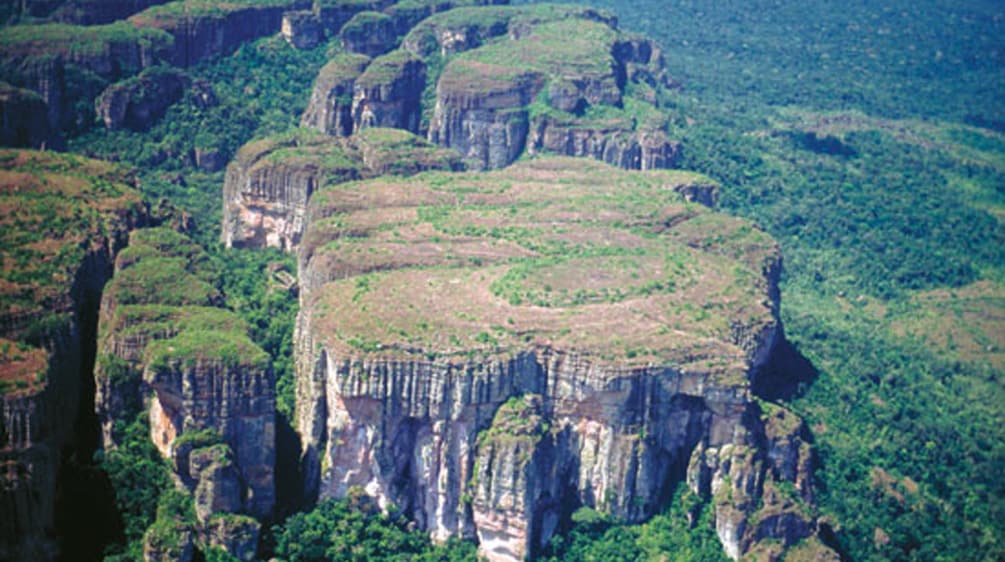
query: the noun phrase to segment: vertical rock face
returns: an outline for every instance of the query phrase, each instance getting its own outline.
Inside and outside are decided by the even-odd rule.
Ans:
[[[394,20],[389,16],[380,12],[364,11],[355,15],[344,25],[339,33],[343,48],[348,52],[366,55],[372,57],[388,52],[394,48],[396,36]]]
[[[320,71],[315,81],[308,106],[301,118],[301,127],[311,128],[332,136],[349,136],[353,131],[353,102],[356,82],[371,60],[364,55],[340,54],[327,63]]]
[[[405,50],[398,50],[374,60],[358,78],[354,85],[351,111],[354,131],[372,127],[397,128],[417,133],[421,114],[420,99],[425,83],[425,65],[421,60]]]
[[[523,109],[537,94],[543,85],[542,77],[528,72],[511,81],[483,83],[477,91],[470,90],[466,70],[478,71],[478,66],[471,64],[467,65],[455,62],[448,67],[437,86],[437,101],[429,132],[429,141],[456,149],[475,168],[488,169],[501,168],[514,161],[524,148],[529,128],[527,111]]]
[[[189,78],[180,71],[164,67],[147,69],[133,78],[114,84],[105,89],[95,101],[95,111],[108,129],[126,128],[139,131],[144,130],[161,117],[170,105],[180,100],[189,84]]]
[[[26,150],[0,152],[0,221],[21,226],[0,233],[0,260],[29,259],[16,276],[5,277],[0,287],[0,514],[0,558],[13,561],[50,560],[58,554],[53,539],[55,494],[62,449],[71,442],[89,360],[85,338],[94,331],[95,312],[101,289],[111,273],[110,262],[124,244],[126,231],[148,218],[138,193],[128,184],[128,179],[107,163]]]
[[[320,44],[323,38],[323,32],[320,19],[312,10],[284,12],[281,27],[281,33],[288,43],[299,49],[311,49]]]
[[[21,15],[36,17],[47,17],[52,20],[77,25],[96,25],[110,23],[127,17],[151,6],[168,2],[169,0],[23,0],[19,2]]]
[[[325,185],[388,173],[405,175],[433,169],[450,170],[459,169],[460,163],[455,153],[435,147],[406,131],[373,128],[363,130],[350,138],[336,139],[303,128],[287,135],[252,142],[240,149],[234,161],[228,167],[224,185],[224,213],[222,238],[227,247],[278,247],[289,251],[300,245],[306,219],[308,201],[314,192]],[[374,89],[373,95],[380,95],[379,89]]]
[[[275,500],[275,407],[274,380],[268,356],[248,339],[246,326],[233,313],[213,307],[221,301],[214,285],[218,275],[201,249],[184,236],[164,228],[134,231],[129,245],[116,262],[116,275],[106,290],[102,305],[98,355],[96,408],[107,447],[116,445],[114,421],[135,415],[137,408],[147,396],[152,440],[165,457],[173,459],[179,477],[195,492],[198,520],[203,523],[216,511],[269,515]]]
[[[404,40],[405,48],[426,57],[453,55],[438,78],[436,103],[428,134],[431,141],[457,149],[478,168],[491,169],[507,166],[522,153],[548,153],[589,157],[628,169],[668,168],[676,165],[680,144],[666,137],[664,119],[654,105],[658,100],[657,91],[667,87],[661,52],[649,40],[629,38],[616,30],[614,19],[592,10],[541,6],[522,8],[489,8],[470,10],[472,25],[452,13],[432,17],[417,26]]]
[[[44,100],[35,92],[13,87],[6,83],[0,81],[0,145],[12,147],[31,148],[57,148],[62,144],[58,134],[49,127],[48,108]]]
[[[709,194],[709,182],[693,175],[664,172],[633,174],[581,160],[539,159],[488,174],[464,174],[452,179],[381,180],[327,187],[311,204],[310,217],[327,217],[328,223],[308,226],[309,247],[301,247],[302,305],[296,329],[297,369],[297,425],[302,437],[307,494],[341,497],[360,486],[385,506],[395,504],[440,541],[450,536],[477,537],[482,555],[496,562],[532,557],[576,506],[588,506],[626,521],[642,521],[657,512],[678,485],[685,482],[715,505],[716,527],[726,552],[735,559],[771,540],[791,544],[816,532],[809,491],[809,450],[798,418],[776,406],[765,411],[750,397],[749,377],[766,362],[780,333],[777,317],[778,248],[767,236],[686,202],[681,194]],[[655,241],[632,236],[625,225],[657,234]],[[661,213],[639,215],[638,199]],[[591,254],[595,239],[607,241],[601,256]]]
[[[174,66],[189,67],[209,57],[229,54],[244,42],[280,32],[284,12],[311,9],[311,0],[270,0],[265,2],[220,4],[192,2],[184,5],[172,4],[152,7],[129,18],[128,22],[140,29],[157,29],[165,31],[173,37],[173,46],[167,58]]]
[[[169,53],[171,36],[155,29],[136,29],[124,21],[113,24],[83,27],[56,25],[27,25],[11,26],[0,30],[6,48],[0,56],[0,78],[17,87],[31,90],[39,94],[48,107],[50,129],[55,130],[83,130],[93,121],[92,102],[108,84],[136,74],[142,69],[154,65]],[[76,48],[81,44],[89,45],[87,49]]]

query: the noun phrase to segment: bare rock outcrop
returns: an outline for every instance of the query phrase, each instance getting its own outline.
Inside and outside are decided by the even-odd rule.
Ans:
[[[97,367],[95,371],[96,405],[106,447],[115,447],[114,420],[136,415],[141,407],[149,411],[151,438],[164,457],[172,459],[181,482],[185,482],[196,497],[196,513],[201,524],[217,511],[269,515],[275,501],[275,407],[274,380],[268,355],[248,339],[246,325],[231,312],[215,307],[222,303],[216,286],[218,274],[201,248],[182,235],[165,228],[133,231],[129,246],[116,260],[116,274],[105,292],[102,303]]]
[[[339,35],[344,49],[349,52],[366,55],[372,57],[380,55],[393,49],[396,42],[396,33],[394,21],[391,17],[380,12],[370,11],[365,11],[355,14],[341,29]]]
[[[138,29],[155,29],[168,33],[173,39],[173,44],[165,59],[172,64],[181,67],[190,67],[207,58],[230,54],[244,42],[280,32],[284,13],[294,11],[311,9],[311,0],[268,0],[251,3],[217,3],[186,1],[154,6],[130,17],[127,22]]]
[[[385,174],[405,175],[433,169],[455,170],[461,166],[455,153],[435,147],[406,131],[372,128],[348,138],[333,138],[304,128],[286,135],[252,142],[242,147],[228,168],[224,185],[224,213],[222,239],[227,247],[277,247],[290,250],[300,245],[306,219],[308,202],[314,192],[325,185]]]
[[[83,350],[85,334],[94,333],[94,313],[103,286],[111,274],[111,261],[124,245],[129,228],[143,224],[149,216],[130,178],[106,163],[29,150],[7,150],[0,152],[0,214],[4,223],[20,225],[0,233],[0,258],[7,263],[28,258],[13,277],[5,275],[0,286],[0,514],[0,559],[16,561],[54,560],[58,553],[53,538],[57,481],[62,449],[71,442],[86,372]]]
[[[436,97],[428,133],[430,141],[457,149],[475,168],[492,169],[508,165],[524,152],[590,157],[627,169],[669,168],[677,164],[681,146],[665,134],[665,118],[654,106],[658,101],[657,91],[669,87],[659,49],[650,41],[620,33],[612,16],[589,9],[546,6],[515,8],[503,7],[457,10],[431,17],[418,25],[404,40],[404,48],[425,57],[448,57],[448,62],[437,78]]]
[[[494,561],[520,560],[537,552],[569,515],[570,506],[585,505],[624,521],[641,521],[656,513],[678,484],[687,483],[716,507],[716,527],[727,554],[735,558],[772,541],[795,542],[816,532],[812,498],[803,492],[811,476],[808,445],[792,414],[774,406],[765,414],[750,395],[750,378],[767,360],[781,334],[777,313],[778,245],[747,223],[711,212],[683,198],[689,193],[712,199],[710,182],[692,174],[665,171],[625,172],[588,160],[538,159],[490,173],[423,176],[327,186],[310,203],[308,232],[300,249],[301,307],[297,322],[297,425],[305,447],[303,460],[308,495],[341,497],[360,487],[384,506],[396,505],[438,540],[459,536],[479,539],[481,554]]]
[[[301,118],[301,127],[312,128],[332,136],[350,136],[354,130],[353,118],[353,101],[356,81],[372,60],[364,55],[348,54],[340,54],[327,63],[320,71],[315,81],[308,106]]]
[[[9,26],[0,31],[5,48],[0,55],[0,78],[17,87],[34,91],[40,95],[48,108],[49,128],[55,131],[72,131],[86,129],[93,120],[93,101],[107,85],[134,75],[144,68],[155,65],[170,53],[172,39],[169,34],[153,29],[137,29],[124,21],[96,26],[70,26],[54,24]],[[82,44],[88,45],[87,49],[76,48]]]
[[[322,42],[324,35],[320,19],[315,12],[308,10],[284,12],[281,26],[281,32],[286,41],[296,48],[301,49],[312,49]]]
[[[171,105],[181,99],[190,82],[188,76],[179,70],[167,67],[154,67],[145,70],[136,76],[114,84],[105,89],[95,101],[95,111],[108,130],[126,128],[138,131],[144,130],[159,119]]]
[[[371,127],[398,128],[417,134],[421,115],[421,94],[425,85],[425,65],[423,61],[406,50],[397,50],[373,60],[356,80],[354,84],[351,112],[354,132]]]

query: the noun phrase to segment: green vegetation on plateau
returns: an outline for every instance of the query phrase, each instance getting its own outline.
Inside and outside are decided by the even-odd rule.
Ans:
[[[587,0],[587,4],[616,11],[622,27],[656,37],[666,49],[668,71],[684,85],[681,93],[662,100],[671,111],[671,126],[685,146],[683,166],[703,172],[722,182],[721,206],[755,221],[780,242],[785,260],[781,314],[787,337],[818,371],[797,373],[804,382],[791,404],[812,426],[820,459],[818,502],[837,528],[837,544],[852,560],[996,560],[1005,557],[1005,485],[997,474],[1005,463],[1005,395],[1002,378],[1005,242],[1003,184],[1005,172],[1005,75],[1001,74],[1005,25],[999,2],[980,0],[949,2],[728,1],[711,4],[694,0]]]
[[[408,178],[386,178],[328,186],[314,194],[310,212],[326,219],[310,224],[300,251],[323,271],[337,271],[338,279],[309,293],[314,333],[331,347],[350,355],[367,353],[463,356],[468,353],[507,354],[543,347],[636,365],[698,365],[732,380],[748,366],[732,334],[741,325],[755,332],[773,323],[767,272],[778,257],[774,241],[748,224],[685,201],[676,189],[711,183],[693,173],[668,171],[628,172],[595,161],[540,157],[494,172],[450,174],[431,172]]]

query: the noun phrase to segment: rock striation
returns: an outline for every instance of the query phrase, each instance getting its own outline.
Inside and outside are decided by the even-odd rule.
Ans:
[[[398,130],[371,128],[349,138],[333,138],[304,128],[288,134],[252,142],[241,148],[227,170],[224,187],[223,243],[229,247],[275,247],[291,250],[300,244],[306,222],[308,202],[314,192],[326,185],[389,174],[406,175],[432,169],[455,170],[461,166],[456,154],[433,146],[412,134]]]
[[[242,558],[257,545],[257,525],[250,540],[244,524],[229,539],[216,514],[245,514],[256,517],[270,516],[275,500],[275,383],[269,356],[248,339],[248,326],[233,313],[218,307],[223,302],[217,286],[219,274],[203,250],[185,236],[167,228],[150,228],[131,232],[129,246],[118,255],[115,278],[107,286],[101,305],[97,366],[94,374],[96,390],[95,409],[101,423],[104,446],[113,449],[120,441],[118,421],[132,419],[145,410],[149,416],[151,440],[164,457],[170,460],[179,486],[193,496],[196,526],[185,526],[191,537],[202,534],[201,544],[231,545]],[[150,545],[166,545],[164,537],[152,531]],[[176,553],[180,543],[171,543],[169,550]],[[156,560],[160,547],[148,557]]]
[[[405,50],[397,50],[373,60],[355,81],[353,91],[351,113],[354,132],[373,127],[395,128],[417,133],[421,115],[421,93],[425,86],[425,65],[422,60]]]
[[[300,249],[301,307],[296,326],[297,425],[305,448],[303,462],[308,495],[341,498],[359,486],[385,506],[396,505],[439,541],[454,535],[478,539],[482,556],[494,561],[521,560],[538,552],[576,506],[588,506],[622,520],[641,521],[656,513],[678,485],[686,485],[715,505],[716,528],[727,554],[736,559],[772,540],[790,544],[815,533],[808,444],[797,417],[774,405],[765,411],[750,394],[751,377],[767,361],[781,335],[777,312],[778,245],[747,222],[711,212],[685,198],[712,199],[715,185],[697,175],[681,172],[624,172],[589,160],[535,159],[492,173],[446,174],[431,172],[408,178],[331,185],[319,191],[308,205],[310,221]]]
[[[170,35],[156,29],[138,29],[124,21],[95,26],[76,26],[56,24],[10,26],[0,30],[0,77],[14,86],[36,92],[46,104],[50,129],[56,131],[74,131],[86,129],[93,120],[93,101],[107,85],[134,75],[144,68],[155,65],[169,54],[173,43]]]
[[[244,42],[280,32],[284,13],[312,8],[311,0],[270,0],[251,2],[237,2],[219,3],[200,0],[183,0],[153,7],[129,17],[128,22],[137,29],[155,29],[168,33],[173,39],[173,45],[166,57],[167,62],[180,67],[190,67],[207,58],[230,54]]]
[[[136,76],[114,84],[105,89],[95,101],[95,111],[106,127],[113,130],[123,128],[142,131],[161,118],[170,106],[181,99],[190,82],[186,74],[176,69],[165,67],[154,67],[146,69]]]
[[[328,62],[320,71],[315,81],[308,106],[301,118],[300,127],[312,128],[332,136],[350,136],[354,130],[353,111],[353,103],[356,81],[370,63],[370,58],[364,55],[348,54],[340,54]]]
[[[127,231],[148,221],[148,213],[132,183],[132,179],[110,164],[46,152],[0,150],[0,224],[0,262],[19,264],[17,271],[5,270],[0,285],[0,513],[0,559],[16,561],[53,560],[59,553],[53,538],[57,482],[63,450],[74,437],[74,427],[89,366],[87,339],[93,335],[98,300],[105,281],[110,277],[112,260],[125,243]]]
[[[473,168],[494,169],[508,165],[521,154],[547,153],[589,157],[628,169],[673,168],[679,156],[680,144],[666,136],[665,116],[655,108],[659,92],[669,86],[660,49],[650,41],[618,32],[613,16],[590,9],[547,5],[527,7],[492,7],[459,9],[432,16],[418,25],[403,39],[404,48],[426,59],[447,60],[436,80],[435,107],[426,109],[431,113],[428,136],[432,142],[459,150]]]

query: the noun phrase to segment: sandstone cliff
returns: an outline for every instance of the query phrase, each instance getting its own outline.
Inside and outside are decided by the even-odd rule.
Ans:
[[[301,126],[315,129],[332,136],[349,136],[354,130],[352,108],[356,81],[370,62],[370,58],[363,55],[342,54],[335,57],[321,69],[315,81],[308,106],[301,119]]]
[[[423,174],[411,179],[385,179],[326,187],[311,200],[306,241],[300,248],[302,304],[297,326],[297,422],[303,445],[307,492],[322,497],[345,495],[359,485],[385,506],[395,504],[438,540],[457,535],[479,539],[481,553],[491,560],[520,560],[542,547],[573,506],[586,505],[626,521],[641,521],[658,511],[677,485],[685,481],[716,506],[716,527],[727,554],[735,558],[775,539],[788,545],[814,533],[808,446],[793,415],[778,408],[764,420],[749,391],[750,377],[766,362],[780,333],[777,317],[778,246],[751,225],[710,212],[683,197],[712,199],[710,182],[692,174],[664,172],[628,173],[580,160],[538,159],[490,174]]]
[[[222,298],[216,286],[220,275],[201,248],[186,237],[165,227],[132,231],[129,246],[117,256],[115,275],[106,289],[101,304],[95,385],[95,409],[101,423],[104,446],[113,449],[119,441],[117,421],[132,419],[143,410],[149,415],[150,439],[165,458],[170,459],[178,484],[193,496],[195,523],[178,522],[180,530],[168,533],[172,525],[158,524],[148,532],[148,559],[161,559],[210,545],[223,547],[243,560],[256,549],[259,525],[251,519],[240,525],[226,525],[220,514],[246,514],[258,517],[270,516],[275,500],[275,383],[269,356],[249,340],[247,326],[234,313],[218,308]]]
[[[455,154],[435,147],[407,132],[387,129],[366,129],[351,137],[338,140],[304,128],[285,135],[252,142],[241,148],[228,168],[224,185],[224,211],[222,239],[227,247],[277,247],[289,250],[299,246],[304,229],[308,202],[314,191],[325,185],[385,174],[411,174],[430,169],[456,170],[461,166]]]
[[[136,28],[124,21],[111,24],[96,26],[74,26],[58,24],[10,26],[0,31],[0,78],[15,86],[37,92],[46,104],[50,128],[59,131],[73,131],[87,128],[93,119],[92,102],[108,84],[132,76],[142,69],[155,64],[169,54],[173,44],[171,36],[158,30]]]
[[[652,42],[618,32],[614,18],[591,9],[549,6],[460,9],[433,16],[415,27],[404,40],[404,48],[429,59],[446,59],[446,65],[437,78],[435,102],[428,131],[429,140],[459,150],[473,166],[488,169],[506,166],[525,151],[591,157],[629,170],[673,167],[679,155],[679,144],[666,136],[664,117],[655,107],[661,90],[669,87],[660,50]]]
[[[12,8],[14,14],[21,17],[46,18],[55,21],[80,25],[93,25],[110,23],[122,19],[153,5],[166,3],[171,0],[18,0]]]
[[[13,87],[6,83],[0,81],[0,145],[12,147],[31,148],[58,148],[62,144],[58,132],[51,129],[48,119],[48,109],[44,100],[35,92]]]
[[[1,151],[0,156],[0,210],[2,263],[18,265],[4,271],[0,292],[0,486],[0,558],[7,560],[52,560],[57,553],[53,535],[56,485],[63,450],[71,441],[85,379],[89,374],[88,338],[93,337],[97,304],[101,290],[111,273],[111,262],[125,242],[127,230],[146,222],[147,214],[129,178],[107,163],[31,151]]]
[[[230,54],[244,42],[280,32],[284,11],[311,9],[311,0],[271,0],[250,2],[246,1],[221,3],[209,2],[202,0],[181,0],[153,7],[130,17],[128,22],[139,29],[154,29],[166,32],[173,38],[173,46],[165,59],[175,66],[189,67],[207,58]]]
[[[356,80],[354,86],[351,111],[354,132],[373,127],[398,128],[417,134],[421,115],[420,98],[425,84],[425,65],[422,60],[405,50],[397,50],[373,60]]]
[[[175,69],[162,67],[153,67],[145,70],[136,76],[114,84],[105,89],[95,101],[95,112],[108,129],[126,128],[139,131],[144,130],[159,119],[171,105],[181,99],[190,81],[184,73]]]

